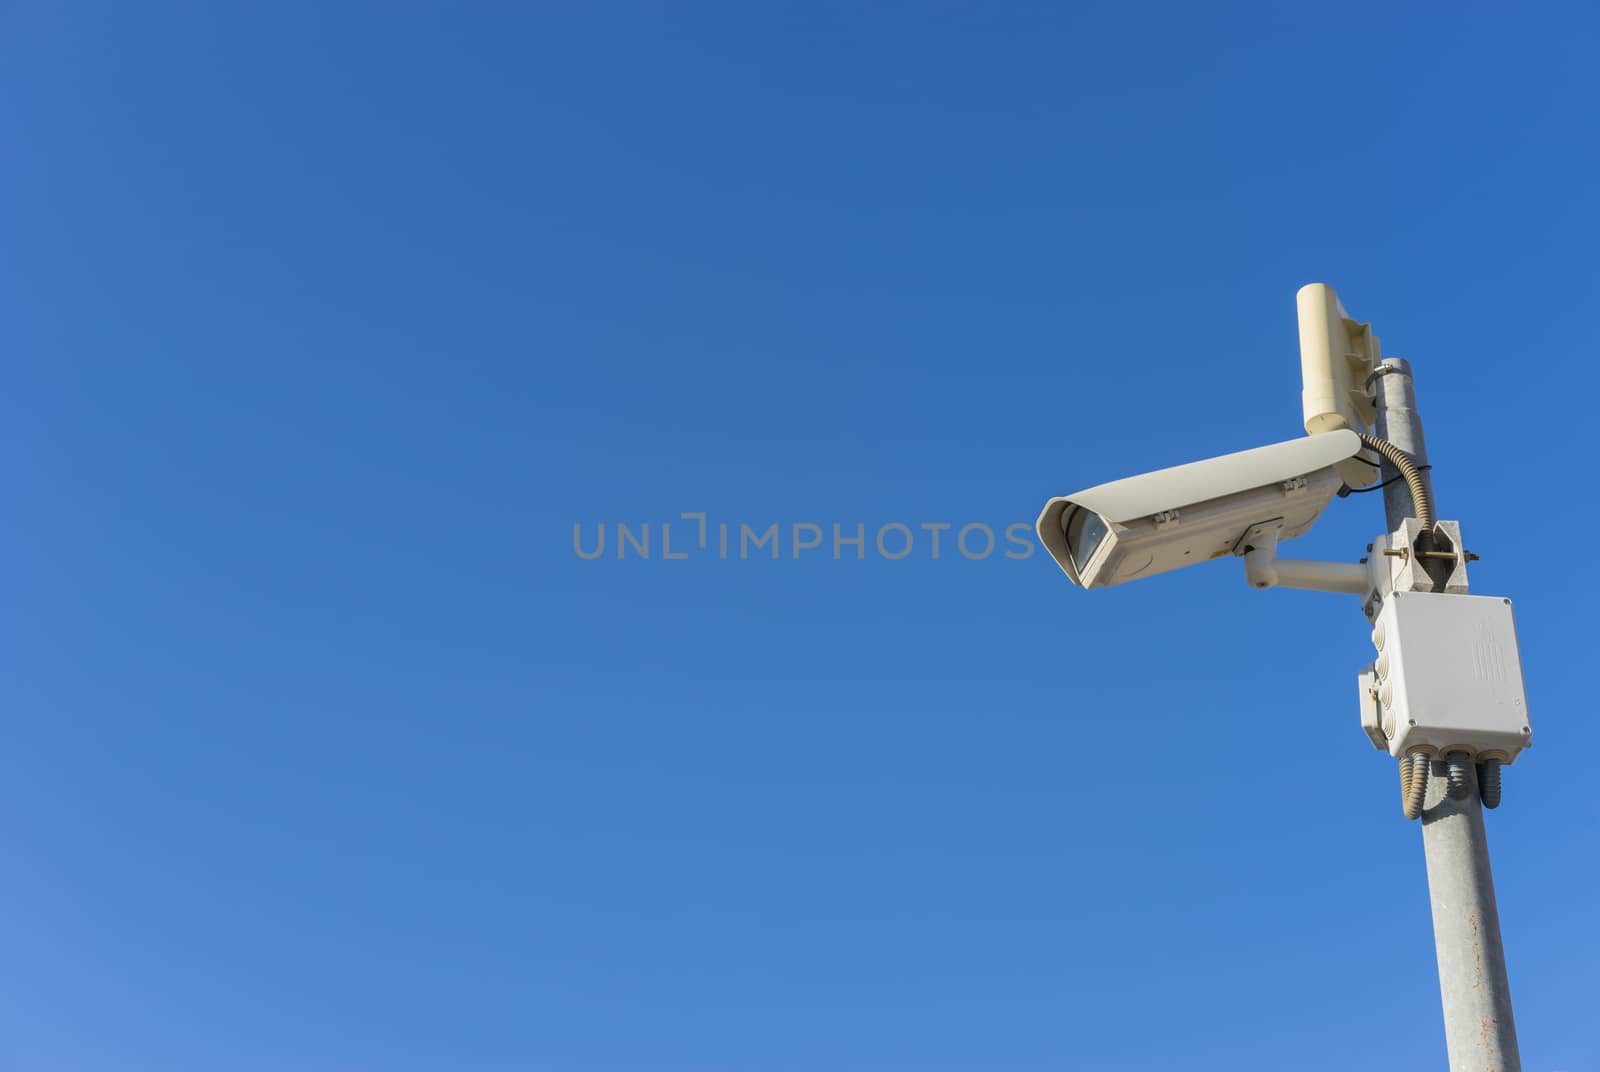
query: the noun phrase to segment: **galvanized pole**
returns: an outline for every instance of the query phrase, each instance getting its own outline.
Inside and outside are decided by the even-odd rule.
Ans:
[[[1448,797],[1445,762],[1433,761],[1424,809],[1421,817],[1450,1072],[1520,1072],[1521,1068],[1485,831],[1474,764],[1465,764],[1469,785],[1462,800]],[[1410,365],[1402,359],[1388,358],[1377,376],[1377,435],[1401,447],[1423,467],[1428,462]],[[1405,484],[1397,480],[1384,489],[1387,520],[1391,531],[1414,512]],[[1390,481],[1398,475],[1384,462],[1383,478]]]

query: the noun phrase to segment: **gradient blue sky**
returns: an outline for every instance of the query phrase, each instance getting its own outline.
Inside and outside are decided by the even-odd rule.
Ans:
[[[580,560],[571,527],[670,521],[686,510],[747,524],[1028,523],[1051,493],[1300,433],[1294,290],[1325,279],[1417,369],[1443,515],[1465,525],[1479,591],[1517,600],[1536,737],[1490,823],[1525,1068],[1600,1070],[1594,687],[1593,459],[1600,24],[1591,5],[1188,5],[78,4],[19,0],[0,11],[0,285],[4,596],[0,603],[0,1069],[678,1070],[1420,1069],[1444,1063],[1420,836],[1400,815],[1394,770],[1358,729],[1353,674],[1371,655],[1353,599],[1248,589],[1231,561],[1099,593],[1073,590],[1045,557],[801,559]],[[1383,524],[1376,496],[1339,502],[1296,553],[1351,558]]]

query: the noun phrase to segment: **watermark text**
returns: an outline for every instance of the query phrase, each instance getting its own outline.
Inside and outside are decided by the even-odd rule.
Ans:
[[[681,512],[676,520],[655,522],[573,522],[571,547],[578,558],[591,561],[604,558],[673,561],[695,558],[723,560],[867,560],[872,557],[896,562],[910,557],[1026,560],[1033,555],[1038,544],[1031,524],[1022,521],[994,527],[984,522],[888,522],[880,524],[808,521],[752,523],[713,520],[703,511]]]

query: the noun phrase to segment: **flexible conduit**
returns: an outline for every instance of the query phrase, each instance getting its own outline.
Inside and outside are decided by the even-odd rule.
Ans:
[[[1435,522],[1434,507],[1421,471],[1410,456],[1394,444],[1366,433],[1358,433],[1363,444],[1378,453],[1392,464],[1406,482],[1412,499],[1414,512],[1421,523],[1423,531],[1431,533]]]

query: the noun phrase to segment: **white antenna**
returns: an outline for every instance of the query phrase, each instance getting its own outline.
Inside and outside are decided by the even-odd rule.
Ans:
[[[1360,433],[1371,432],[1377,416],[1375,391],[1371,381],[1373,370],[1381,359],[1379,340],[1369,325],[1350,317],[1331,286],[1312,282],[1297,292],[1297,304],[1303,387],[1302,398],[1305,431],[1313,435],[1344,428]],[[1364,487],[1377,480],[1378,468],[1360,459],[1349,459],[1336,467],[1347,486]]]

